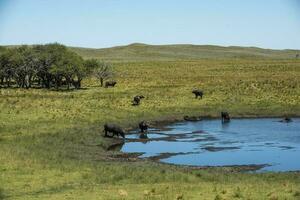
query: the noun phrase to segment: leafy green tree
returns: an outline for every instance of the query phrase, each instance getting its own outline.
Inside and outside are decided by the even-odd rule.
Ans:
[[[14,78],[17,82],[18,86],[24,88],[24,87],[29,88],[31,87],[32,81],[33,78],[36,73],[36,69],[38,64],[35,53],[34,53],[33,49],[28,47],[29,46],[23,46],[21,47],[16,49],[13,54],[10,61],[14,68]]]
[[[76,89],[79,89],[81,86],[81,82],[88,74],[88,72],[86,68],[85,67],[83,59],[75,53],[73,52],[68,51],[65,55],[65,71],[64,75],[68,83],[68,84],[72,84]]]
[[[4,84],[5,74],[5,58],[4,53],[6,49],[5,49],[2,47],[0,47],[0,87]]]
[[[0,56],[1,80],[1,81],[3,85],[5,81],[7,85],[7,87],[9,87],[11,86],[11,82],[14,76],[14,69],[13,56],[14,52],[12,49],[8,49],[3,52],[2,52]]]
[[[39,65],[37,71],[37,76],[39,80],[39,82],[41,82],[42,87],[49,88],[50,88],[52,83],[55,82],[56,87],[57,87],[60,81],[58,80],[58,76],[56,73],[54,77],[54,75],[49,71],[56,72],[56,69],[50,69],[52,68],[59,67],[63,64],[62,60],[64,52],[68,50],[67,49],[66,47],[57,43],[53,43],[55,44],[40,45],[36,46],[35,50],[38,54],[38,59]]]
[[[0,82],[2,86],[6,81],[7,87],[10,87],[12,83],[16,83],[17,86],[23,88],[30,88],[33,83],[37,83],[39,86],[47,88],[55,87],[57,89],[63,86],[67,86],[68,90],[72,85],[77,89],[81,87],[81,81],[86,77],[91,74],[93,66],[84,61],[79,55],[69,50],[63,45],[56,43],[52,44],[31,46],[23,46],[15,48],[5,49],[0,49]]]

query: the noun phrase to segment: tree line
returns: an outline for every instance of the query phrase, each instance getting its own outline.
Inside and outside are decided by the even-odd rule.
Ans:
[[[81,88],[81,84],[83,79],[91,75],[93,75],[100,80],[102,86],[105,79],[112,77],[111,65],[99,61],[95,59],[89,59],[85,60],[80,56],[74,52],[70,51],[66,46],[56,43],[52,44],[28,46],[24,45],[19,47],[0,48],[0,87],[15,87],[26,88],[37,87],[51,89],[49,88],[54,88],[58,89],[63,87],[69,89],[72,87],[76,89]]]

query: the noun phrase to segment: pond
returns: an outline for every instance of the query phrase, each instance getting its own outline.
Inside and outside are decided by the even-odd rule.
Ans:
[[[300,170],[300,118],[294,118],[292,122],[288,123],[279,122],[280,119],[272,118],[261,118],[257,119],[232,119],[230,123],[223,123],[219,120],[206,120],[195,122],[184,122],[172,124],[159,129],[160,128],[148,130],[148,139],[139,139],[139,131],[134,131],[127,135],[126,141],[121,150],[127,153],[134,153],[132,152],[142,153],[141,157],[145,157],[154,158],[160,162],[183,165],[200,166],[212,166],[259,165],[264,166],[258,171],[293,171]]]

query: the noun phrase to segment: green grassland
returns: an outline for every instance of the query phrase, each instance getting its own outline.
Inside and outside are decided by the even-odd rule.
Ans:
[[[97,81],[91,78],[84,81],[82,90],[61,91],[38,89],[0,89],[0,199],[146,199],[300,199],[300,172],[255,174],[238,172],[229,168],[200,170],[162,164],[131,158],[124,158],[120,152],[105,150],[115,140],[102,137],[102,127],[105,122],[115,122],[126,128],[135,127],[138,121],[143,119],[152,121],[182,119],[182,115],[198,115],[218,117],[221,110],[228,110],[233,117],[289,116],[300,116],[300,60],[284,57],[286,52],[278,51],[279,56],[252,57],[252,53],[242,58],[238,56],[206,58],[183,57],[177,60],[169,55],[165,57],[162,51],[156,51],[160,56],[149,58],[146,53],[145,58],[128,57],[118,51],[121,56],[110,60],[110,52],[105,56],[101,53],[90,54],[88,50],[76,49],[85,57],[94,57],[112,61],[117,75],[116,79],[118,83],[116,87],[107,89],[99,87]],[[196,100],[191,92],[192,88],[202,88],[205,93],[203,100]],[[139,107],[131,106],[132,96],[142,94],[146,96]]]

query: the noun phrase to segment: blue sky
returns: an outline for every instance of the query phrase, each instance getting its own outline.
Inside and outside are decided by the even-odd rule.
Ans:
[[[176,44],[180,43],[199,44],[207,44],[228,46],[232,45],[239,46],[256,46],[265,48],[286,49],[300,49],[300,0],[0,0],[0,45],[17,44],[31,44],[57,42],[72,46],[92,47],[97,48],[128,44],[136,42],[151,44]]]

